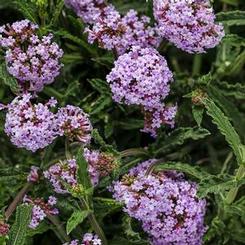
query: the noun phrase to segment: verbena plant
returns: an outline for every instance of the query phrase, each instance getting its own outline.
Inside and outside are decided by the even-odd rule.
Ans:
[[[0,0],[1,25],[0,30],[0,125],[1,129],[0,174],[0,244],[18,245],[39,244],[110,244],[114,245],[127,244],[245,244],[245,202],[243,189],[245,170],[245,103],[244,67],[245,59],[245,5],[243,0],[193,1],[148,0],[115,1],[91,0]]]

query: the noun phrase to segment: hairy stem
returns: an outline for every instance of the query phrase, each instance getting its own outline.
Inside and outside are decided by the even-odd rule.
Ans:
[[[32,184],[33,183],[29,182],[24,185],[24,186],[19,192],[14,199],[5,212],[5,217],[6,221],[7,221],[15,210],[16,208],[23,199],[25,195],[28,191],[31,188]]]
[[[233,203],[233,202],[235,199],[237,195],[239,188],[240,187],[235,187],[231,189],[228,193],[226,199],[226,203],[229,204]],[[238,169],[235,177],[237,181],[241,180],[245,175],[245,167],[244,165],[240,165],[240,167]]]
[[[202,56],[200,54],[196,54],[194,57],[192,72],[193,77],[195,75],[199,75],[201,70],[202,60]]]

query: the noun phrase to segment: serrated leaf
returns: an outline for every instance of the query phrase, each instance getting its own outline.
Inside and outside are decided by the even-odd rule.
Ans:
[[[205,179],[212,179],[212,175],[206,172],[199,167],[197,166],[192,166],[188,164],[179,162],[168,162],[164,163],[157,163],[154,168],[154,171],[172,170],[176,170],[182,172],[183,172],[200,180]]]
[[[15,3],[18,10],[23,14],[25,18],[33,22],[33,23],[37,23],[37,14],[36,16],[37,10],[35,4],[31,3],[30,1],[22,0],[16,0]]]
[[[11,245],[24,245],[27,233],[29,223],[30,223],[31,216],[32,206],[28,205],[20,205],[22,206],[18,206],[16,212],[16,217],[15,222],[12,227],[9,234],[9,239],[8,244]]]
[[[202,180],[199,184],[198,192],[198,196],[201,198],[207,197],[206,196],[211,193],[216,194],[220,194],[231,189],[232,188],[236,187],[236,182],[234,178],[231,178],[226,180],[222,178],[218,178],[218,177],[213,176],[210,178]]]
[[[163,146],[155,152],[158,154],[159,153],[165,152],[167,149],[172,148],[176,146],[181,145],[187,140],[191,139],[196,140],[202,139],[211,134],[210,133],[207,129],[196,127],[192,128],[188,127],[185,128],[181,127],[172,132],[166,139],[160,139],[158,140]]]
[[[98,114],[100,112],[105,108],[111,104],[112,102],[111,97],[105,96],[103,95],[99,97],[92,106],[91,111],[89,114],[92,115]]]
[[[126,214],[123,218],[122,228],[123,228],[125,234],[129,241],[137,242],[138,240],[138,242],[142,240],[139,233],[134,231],[132,225],[132,218],[127,215]]]
[[[204,110],[204,108],[200,106],[197,106],[193,105],[192,109],[192,113],[194,118],[200,128],[202,122]]]
[[[100,93],[104,95],[105,94],[110,95],[110,88],[107,83],[107,82],[101,79],[92,79],[90,80],[89,81],[89,82],[94,89],[96,90]]]
[[[239,137],[229,120],[224,114],[218,106],[210,99],[205,99],[204,103],[207,110],[207,114],[212,117],[213,121],[217,126],[221,133],[225,136],[226,140],[233,150],[239,164],[241,164],[243,159],[242,160],[241,151],[241,145],[242,145]]]
[[[245,25],[245,11],[241,11],[237,10],[235,11],[221,12],[216,14],[216,19],[218,22],[222,22],[224,24],[229,26],[238,25]]]
[[[79,210],[75,210],[69,219],[68,219],[66,227],[66,231],[68,235],[81,223],[84,221],[91,212],[91,210],[85,210],[83,211]]]
[[[232,101],[227,99],[217,87],[213,86],[209,86],[208,91],[210,95],[210,96],[222,109],[228,117],[229,118],[230,118],[235,128],[241,137],[244,137],[244,133],[245,123],[244,117],[238,110],[236,105],[232,103]]]
[[[60,15],[64,5],[64,0],[59,0],[56,6],[55,5],[55,10],[52,17],[50,22],[50,26],[54,25],[57,21]]]
[[[232,96],[236,98],[237,99],[244,99],[245,95],[245,85],[244,85],[240,83],[229,83],[225,81],[220,81],[222,82],[217,83],[217,85],[222,91],[224,95],[228,96]]]
[[[16,79],[9,74],[6,68],[6,67],[5,63],[1,63],[3,64],[0,64],[0,80],[4,82],[5,85],[9,86],[11,90],[15,93],[18,93],[19,89],[18,83]]]

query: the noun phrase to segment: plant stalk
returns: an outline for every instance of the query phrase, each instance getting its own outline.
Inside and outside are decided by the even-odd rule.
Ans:
[[[6,221],[8,220],[19,204],[23,199],[25,195],[28,191],[31,188],[32,184],[33,183],[29,182],[24,185],[24,186],[19,192],[14,199],[5,212],[5,217]]]
[[[123,151],[120,153],[121,157],[135,156],[144,155],[148,155],[148,154],[147,150],[146,150],[142,148],[131,148],[133,149],[128,149]]]

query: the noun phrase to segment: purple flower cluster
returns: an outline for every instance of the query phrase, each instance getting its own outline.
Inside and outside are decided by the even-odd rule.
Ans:
[[[33,205],[32,212],[32,218],[30,223],[29,226],[31,229],[35,229],[40,223],[43,219],[49,215],[56,215],[60,212],[55,208],[53,207],[56,203],[57,201],[55,197],[51,196],[48,198],[48,202],[46,202],[41,198],[33,199],[29,198],[31,197],[25,196],[23,200],[24,203]]]
[[[104,14],[107,10],[107,5],[106,5],[104,0],[65,0],[65,3],[67,7],[72,8],[77,15],[86,23],[89,24],[93,24],[97,22]]]
[[[52,41],[53,35],[51,34],[44,36],[40,39],[36,33],[37,25],[35,25],[28,20],[16,21],[11,25],[8,24],[0,27],[0,44],[6,51],[5,59],[9,73],[15,77],[24,91],[28,90],[29,91],[39,92],[43,89],[44,85],[52,83],[59,74],[61,66],[59,60],[63,55],[63,51],[59,48],[58,44]]]
[[[77,186],[77,181],[76,177],[77,171],[77,164],[75,159],[69,159],[66,161],[61,161],[58,163],[52,166],[46,171],[44,171],[44,177],[48,179],[52,185],[56,193],[62,194],[66,194],[69,193],[69,192],[62,182],[68,184],[71,188]]]
[[[196,184],[185,180],[184,181],[183,174],[178,174],[173,171],[154,173],[150,175],[146,176],[146,169],[156,161],[154,160],[150,160],[140,164],[131,170],[128,175],[124,176],[121,181],[115,182],[111,190],[114,192],[114,198],[119,201],[125,204],[124,212],[126,212],[132,217],[140,221],[145,232],[149,233],[151,243],[155,245],[170,244],[196,245],[201,244],[203,235],[206,229],[204,226],[204,219],[206,203],[205,200],[198,199],[196,194],[197,190]]]
[[[187,52],[192,53],[203,53],[207,49],[215,47],[220,42],[224,35],[223,25],[215,23],[215,16],[209,0],[180,0],[176,1],[172,0],[154,0],[154,14],[155,18],[158,23],[158,30],[160,35],[176,45],[179,48]]]
[[[125,53],[129,49],[133,46],[139,45],[143,48],[148,47],[158,47],[160,42],[159,38],[157,37],[155,28],[150,26],[150,18],[146,16],[138,17],[138,13],[134,10],[130,10],[123,18],[115,8],[111,6],[106,9],[104,17],[99,19],[90,29],[89,26],[86,30],[88,33],[88,39],[89,43],[94,43],[96,40],[100,47],[109,50],[113,50],[120,55]]]
[[[98,151],[86,149],[85,147],[84,152],[84,157],[88,163],[88,169],[91,180],[93,185],[96,186],[98,183],[100,178],[103,177],[107,176],[117,167],[117,163],[115,157],[114,157],[110,154],[102,153]]]
[[[150,131],[154,137],[156,129],[160,127],[162,123],[173,125],[173,120],[175,113],[170,113],[170,110],[165,108],[163,101],[166,98],[170,91],[170,84],[173,80],[173,76],[169,68],[168,68],[166,60],[160,55],[156,49],[152,48],[145,48],[143,49],[139,46],[133,46],[131,51],[120,56],[116,62],[114,67],[111,72],[107,77],[107,80],[110,85],[113,95],[114,100],[119,103],[124,103],[128,105],[139,105],[143,107],[144,111],[149,112],[147,119],[152,114],[151,120],[148,119],[146,123],[145,131]],[[171,112],[176,111],[173,108]]]
[[[90,132],[91,134],[92,127],[87,115],[79,108],[69,105],[59,109],[57,113],[54,113],[49,109],[56,106],[57,102],[56,100],[52,98],[45,104],[40,103],[32,104],[31,101],[33,96],[29,93],[17,97],[7,106],[3,106],[2,109],[8,109],[6,116],[5,129],[6,134],[10,137],[11,142],[19,148],[25,148],[33,152],[44,148],[50,144],[59,136],[65,135],[71,140],[77,140],[84,144],[89,144],[91,137]]]
[[[175,123],[174,120],[177,110],[177,106],[161,106],[163,107],[157,110],[144,110],[144,129],[140,131],[147,133],[149,133],[154,137],[158,136],[157,135],[156,133],[158,128],[160,128],[162,124],[164,124],[168,125],[173,128]]]
[[[64,135],[68,137],[71,140],[77,140],[83,143],[83,144],[87,144],[90,142],[91,138],[92,125],[91,124],[86,113],[82,112],[84,111],[78,107],[77,107],[70,105],[65,106],[67,107],[60,108],[57,114],[57,121],[60,135]]]
[[[39,170],[39,167],[33,166],[32,165],[31,170],[28,176],[27,177],[27,181],[29,182],[36,183],[39,179],[39,172],[38,174]]]
[[[96,235],[91,234],[93,233],[86,233],[83,238],[82,242],[80,244],[79,240],[74,240],[68,243],[62,244],[65,245],[102,245],[102,243],[98,236]]]
[[[5,129],[6,134],[10,137],[11,142],[15,145],[20,148],[25,148],[30,151],[34,152],[40,149],[44,148],[53,142],[57,135],[56,119],[55,114],[50,111],[50,108],[55,106],[56,102],[54,99],[49,100],[49,102],[45,104],[40,103],[32,105],[31,100],[31,94],[24,94],[23,96],[19,96],[14,99],[8,106],[8,111],[6,116]]]

